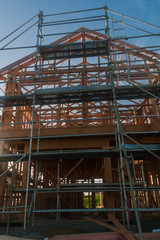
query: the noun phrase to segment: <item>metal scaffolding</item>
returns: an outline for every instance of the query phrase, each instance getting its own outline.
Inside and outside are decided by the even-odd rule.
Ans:
[[[106,212],[105,219],[110,212],[122,220],[129,230],[131,218],[135,216],[140,239],[143,239],[139,212],[153,214],[160,211],[160,189],[159,185],[160,175],[159,161],[160,157],[160,142],[159,138],[160,122],[160,61],[159,46],[149,46],[141,47],[131,44],[132,40],[154,37],[158,38],[160,34],[148,31],[125,22],[129,19],[159,30],[159,27],[110,10],[106,7],[46,15],[41,11],[35,16],[1,40],[5,40],[17,31],[38,17],[37,21],[3,46],[0,50],[4,51],[36,48],[35,52],[7,66],[0,69],[0,84],[5,85],[5,89],[0,97],[1,120],[0,125],[1,134],[0,139],[0,179],[1,183],[0,192],[0,209],[1,221],[7,222],[7,233],[9,233],[10,222],[19,221],[24,222],[24,233],[27,226],[27,219],[32,219],[33,226],[37,219],[46,218],[46,213],[50,213],[50,218],[60,221],[66,216],[71,219],[71,214],[79,213],[82,218],[85,211],[90,215],[96,212]],[[5,48],[11,43],[38,23],[37,46],[12,47]],[[126,35],[125,27],[145,32],[145,35]],[[82,23],[86,26],[72,31],[73,27],[63,29],[68,25],[78,25]],[[53,42],[45,45],[42,41],[51,37],[57,39]],[[57,26],[63,32],[56,32]],[[74,17],[65,18],[69,15]],[[91,28],[87,28],[90,24]]]

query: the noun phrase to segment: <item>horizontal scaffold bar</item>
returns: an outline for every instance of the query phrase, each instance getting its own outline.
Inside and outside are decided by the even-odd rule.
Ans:
[[[90,158],[95,159],[93,158],[98,158],[110,156],[115,157],[119,156],[119,149],[115,148],[111,149],[107,149],[83,149],[69,150],[65,150],[41,152],[32,152],[32,160],[56,160],[60,158],[67,159],[79,159],[79,157]],[[130,155],[131,153],[135,156],[141,157],[150,154],[142,148],[137,147],[139,146],[133,145],[129,148],[127,143],[126,150]],[[11,161],[16,161],[20,158],[24,156],[24,154],[4,154],[0,155],[0,162]],[[156,154],[160,154],[160,144],[146,144],[148,149],[153,152],[156,152]],[[23,159],[23,161],[27,161],[28,159],[27,154]]]
[[[112,87],[109,85],[95,85],[93,86],[81,86],[71,87],[53,88],[38,90],[37,89],[34,94],[25,94],[18,95],[0,96],[0,107],[9,106],[27,106],[25,105],[31,106],[33,103],[33,97],[35,93],[35,97],[36,95],[35,105],[55,104],[84,102],[99,101],[113,101],[112,91]],[[128,85],[115,87],[116,95],[118,100],[141,99],[147,98],[151,98],[147,91],[155,96],[160,97],[160,84],[148,84],[146,85],[141,85],[141,88],[137,88],[137,86],[130,86]]]

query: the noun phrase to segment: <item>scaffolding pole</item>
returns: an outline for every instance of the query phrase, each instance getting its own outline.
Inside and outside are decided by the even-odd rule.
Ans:
[[[25,201],[24,218],[24,223],[23,227],[24,233],[25,235],[26,229],[27,219],[27,215],[28,197],[29,190],[30,174],[31,161],[32,151],[32,146],[33,136],[34,122],[33,124],[34,119],[35,103],[35,94],[36,86],[37,68],[38,62],[39,46],[40,40],[39,36],[41,28],[43,15],[43,12],[40,11],[38,17],[38,26],[37,43],[36,59],[35,68],[35,72],[34,89],[33,99],[32,112],[32,119],[31,130],[30,137],[29,154],[28,164],[27,179],[26,194]]]
[[[110,72],[110,79],[113,93],[114,105],[116,114],[117,126],[118,144],[119,144],[120,156],[121,165],[122,173],[122,179],[124,189],[125,187],[125,182],[123,170],[124,162],[123,163],[122,151],[124,155],[125,164],[127,168],[127,171],[129,179],[130,187],[131,187],[132,197],[134,205],[136,218],[137,224],[138,229],[139,233],[140,240],[143,240],[142,230],[140,221],[139,214],[137,209],[137,205],[134,193],[134,188],[132,180],[129,166],[127,153],[125,148],[125,144],[124,140],[123,133],[120,120],[118,107],[116,97],[115,87],[113,75],[112,58],[112,56],[110,50],[110,44],[109,47],[109,55],[110,63],[109,61],[110,68],[109,66]],[[105,15],[106,19],[107,35],[108,39],[110,39],[109,34],[109,27],[108,22],[107,7],[105,7]],[[126,201],[125,202],[127,222],[128,227],[129,225],[128,214]],[[126,199],[126,193],[124,190],[124,198]]]

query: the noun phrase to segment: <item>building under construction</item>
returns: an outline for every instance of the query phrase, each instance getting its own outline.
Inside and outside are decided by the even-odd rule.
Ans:
[[[23,222],[25,232],[28,222],[49,221],[62,221],[66,219],[83,219],[87,216],[105,220],[110,217],[118,220],[128,228],[132,219],[136,220],[139,236],[142,240],[141,216],[159,217],[160,207],[160,140],[159,136],[160,126],[160,61],[159,46],[154,46],[154,39],[160,37],[155,31],[160,27],[121,15],[104,7],[100,8],[46,15],[41,12],[29,21],[36,21],[38,28],[37,43],[35,47],[35,51],[11,64],[0,69],[0,82],[4,87],[0,97],[0,219],[2,223],[7,223],[7,232],[11,223]],[[146,39],[150,39],[152,43],[148,46],[136,46],[137,39],[142,42]],[[124,30],[128,28],[138,31],[136,35],[128,34]],[[0,50],[12,50],[17,51],[18,47],[13,48],[6,46]],[[65,26],[71,26],[71,31],[64,31]],[[144,29],[136,26],[137,22],[145,26]],[[153,28],[153,32],[147,31],[145,27]],[[63,32],[56,28],[63,26]],[[129,18],[132,24],[126,23]],[[45,38],[49,43],[45,45]]]

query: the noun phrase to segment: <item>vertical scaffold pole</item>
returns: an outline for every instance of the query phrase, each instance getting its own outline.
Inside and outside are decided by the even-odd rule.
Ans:
[[[33,195],[33,211],[35,211],[36,205],[36,198],[37,188],[38,178],[40,169],[41,161],[40,163],[37,159],[36,162],[36,166],[35,175],[35,179]],[[37,148],[37,152],[39,152],[40,144],[40,138],[41,122],[41,104],[39,107],[38,127],[38,131]],[[39,69],[41,81],[41,88],[42,90],[43,78],[43,60],[41,57],[40,62],[40,66],[39,64],[40,69]],[[40,38],[40,47],[42,44],[42,38],[43,40],[42,32],[42,28],[43,18],[41,19],[40,32],[39,36]],[[35,220],[35,212],[33,212],[32,215],[32,227],[34,226]]]
[[[28,165],[27,176],[26,193],[25,203],[24,216],[24,223],[23,227],[24,233],[25,235],[26,230],[27,214],[28,196],[29,189],[30,171],[31,164],[32,148],[33,137],[34,121],[35,103],[35,96],[36,84],[36,80],[38,69],[38,57],[40,42],[40,34],[42,23],[43,12],[41,11],[39,11],[38,20],[38,26],[37,43],[35,67],[34,84],[33,98],[32,111],[32,119],[31,128],[30,137],[29,152]]]
[[[113,99],[114,109],[115,107],[116,118],[117,132],[116,132],[118,139],[118,143],[120,158],[121,169],[122,177],[122,182],[124,195],[125,201],[125,205],[126,211],[128,208],[126,198],[125,182],[124,173],[124,166],[126,165],[128,177],[129,179],[130,188],[132,195],[133,204],[134,204],[135,213],[137,224],[140,240],[143,240],[143,238],[140,220],[135,197],[134,192],[134,188],[132,180],[131,175],[129,164],[129,159],[131,158],[127,156],[124,139],[123,132],[120,120],[119,111],[116,96],[113,70],[112,63],[112,59],[110,42],[109,29],[108,23],[107,6],[104,7],[105,13],[106,23],[107,33],[109,48],[109,57],[108,55],[109,61],[108,60],[109,67],[110,83],[112,87]],[[127,213],[126,215],[128,224],[129,226],[128,211],[125,212]]]
[[[118,158],[118,172],[119,178],[120,190],[121,206],[123,209],[124,207],[124,200],[126,193],[124,192],[125,187],[122,180],[124,179],[123,167]],[[111,57],[109,62],[107,63],[114,62],[114,71],[118,72],[117,55],[115,53],[114,55],[115,45],[112,49],[112,60]],[[117,133],[116,122],[116,112],[114,115],[115,134],[116,138],[116,148],[119,148],[118,137],[116,133]],[[114,28],[114,24],[113,15],[112,18],[112,25],[113,37],[115,38]],[[125,225],[125,214],[123,210],[122,215],[123,225]],[[126,212],[127,225],[129,229],[129,227],[128,212]],[[119,78],[117,73],[117,85],[119,85]],[[106,25],[108,26],[107,28],[108,30],[109,31],[109,29],[108,23],[108,21]],[[114,113],[115,111],[115,106],[113,109]],[[109,38],[109,33],[108,31],[108,40]],[[113,70],[113,66],[112,64],[112,68]],[[127,203],[126,206],[127,208]],[[110,42],[109,43],[110,45]]]
[[[120,160],[120,175],[122,180],[122,184],[120,184],[121,200],[121,205],[124,202],[126,213],[126,217],[127,225],[129,228],[129,224],[128,211],[127,210],[128,208],[126,200],[125,180],[124,174],[124,170],[123,165],[124,165],[123,161],[122,146],[120,136],[120,124],[119,113],[116,98],[115,87],[113,75],[113,67],[112,60],[110,40],[109,31],[108,19],[107,10],[107,6],[104,7],[105,12],[106,26],[106,31],[108,42],[109,53],[108,58],[108,65],[109,71],[110,83],[112,87],[113,99],[113,111],[115,112],[114,117],[115,133],[117,140],[117,146],[119,150]],[[124,219],[123,222],[124,224]],[[125,199],[122,199],[123,198]]]

